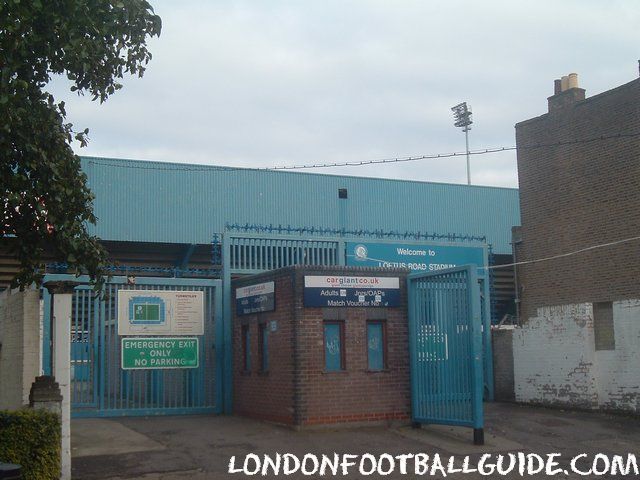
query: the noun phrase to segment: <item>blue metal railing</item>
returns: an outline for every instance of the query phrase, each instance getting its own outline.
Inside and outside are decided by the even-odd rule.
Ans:
[[[269,238],[250,236],[229,236],[230,243],[228,265],[233,273],[253,273],[281,268],[293,265],[337,265],[340,260],[339,242],[330,240],[283,238]]]
[[[72,377],[71,392],[72,414],[77,417],[86,416],[161,415],[190,413],[219,413],[223,406],[222,340],[223,336],[221,280],[202,279],[137,277],[135,285],[128,285],[125,277],[114,277],[105,284],[100,297],[87,285],[77,286],[73,294],[71,331],[72,335],[71,352]],[[121,336],[118,331],[117,296],[120,289],[153,290],[194,290],[204,292],[204,335],[199,337],[199,367],[194,369],[141,370],[122,370],[120,362]],[[43,292],[45,331],[43,355],[45,373],[50,373],[48,333],[50,319],[48,314],[51,298],[45,288]],[[63,274],[48,274],[43,281],[60,280],[73,280],[87,283],[89,278]]]

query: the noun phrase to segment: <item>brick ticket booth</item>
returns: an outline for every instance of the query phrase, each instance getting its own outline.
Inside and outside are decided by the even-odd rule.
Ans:
[[[234,281],[234,412],[239,415],[297,426],[354,422],[410,421],[410,391],[406,275],[406,270],[342,267],[315,267],[295,266],[268,272]]]

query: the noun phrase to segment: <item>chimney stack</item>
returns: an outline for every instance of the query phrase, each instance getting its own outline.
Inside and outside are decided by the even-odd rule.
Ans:
[[[575,73],[571,73],[554,81],[554,95],[548,98],[548,108],[550,112],[563,108],[566,106],[574,104],[585,99],[585,90],[578,87],[578,75]]]

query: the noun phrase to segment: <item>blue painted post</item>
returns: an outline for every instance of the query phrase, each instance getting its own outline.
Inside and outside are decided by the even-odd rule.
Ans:
[[[409,337],[410,369],[410,373],[411,383],[410,387],[411,395],[411,403],[412,409],[411,413],[412,421],[416,426],[416,415],[418,411],[417,393],[418,385],[418,370],[416,346],[417,339],[416,318],[416,286],[417,280],[407,279],[408,303],[408,315]]]
[[[106,302],[102,301],[100,304],[99,322],[96,324],[99,331],[100,345],[99,374],[99,396],[98,403],[100,411],[105,409],[105,397],[108,391],[105,387],[107,376],[106,377],[107,368],[105,364],[106,354],[106,339],[105,326],[106,306]],[[105,286],[102,293],[104,296],[105,292],[106,286]]]
[[[223,342],[222,350],[224,370],[223,375],[223,393],[224,397],[223,406],[223,412],[228,414],[232,413],[233,407],[232,403],[233,399],[233,362],[232,339],[233,335],[232,322],[232,314],[231,303],[232,299],[231,284],[231,272],[230,255],[231,237],[228,232],[223,235],[223,325]]]
[[[99,347],[100,329],[100,312],[102,301],[101,303],[100,298],[97,294],[94,298],[93,317],[91,327],[92,328],[93,344],[92,365],[93,369],[92,384],[93,399],[92,401],[94,405],[98,406],[99,396],[98,388],[99,382],[99,374],[102,368],[102,364],[99,357],[100,351]]]
[[[485,299],[483,317],[483,352],[484,374],[484,383],[486,391],[486,400],[490,401],[494,401],[494,382],[493,363],[491,329],[491,301],[490,294],[491,288],[489,270],[485,268],[484,271],[483,294]],[[488,247],[484,248],[484,265],[488,267]]]
[[[51,305],[51,296],[46,288],[42,288],[43,296],[43,336],[42,353],[43,375],[52,375],[51,356]],[[46,277],[42,280],[46,282]]]
[[[469,302],[471,310],[472,355],[473,381],[472,385],[473,389],[473,412],[474,444],[479,445],[484,444],[483,419],[483,370],[482,353],[483,347],[482,343],[480,290],[478,284],[477,270],[474,265],[468,268],[468,282]]]
[[[215,350],[215,401],[216,413],[220,413],[223,411],[225,400],[224,394],[225,390],[224,373],[225,369],[224,364],[224,354],[225,350],[224,341],[224,327],[223,314],[224,310],[223,303],[223,288],[219,285],[215,287],[215,318],[215,344],[213,347]]]

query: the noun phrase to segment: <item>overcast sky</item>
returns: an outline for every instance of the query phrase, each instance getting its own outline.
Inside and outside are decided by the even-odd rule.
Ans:
[[[553,93],[553,79],[576,71],[588,97],[637,78],[640,53],[640,6],[637,0],[435,1],[334,1],[218,0],[210,2],[150,0],[163,22],[162,36],[149,42],[153,58],[144,77],[126,79],[125,86],[103,105],[67,92],[69,84],[57,79],[51,89],[57,99],[65,99],[70,119],[77,129],[90,128],[90,146],[75,151],[83,155],[249,167],[353,161],[464,151],[464,134],[453,126],[451,107],[464,100],[472,107],[474,123],[470,136],[470,149],[514,145],[514,123],[546,113],[546,98]],[[466,183],[465,161],[463,157],[398,164],[311,170],[327,173],[461,183]],[[472,156],[472,183],[486,185],[517,187],[515,152]]]

